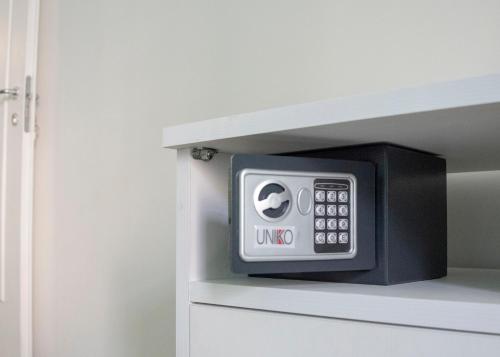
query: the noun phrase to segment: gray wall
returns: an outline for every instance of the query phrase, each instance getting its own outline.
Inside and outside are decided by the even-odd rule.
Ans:
[[[40,129],[37,147],[35,210],[35,357],[104,357],[173,356],[174,348],[175,154],[160,148],[162,126],[282,105],[490,73],[500,71],[500,48],[499,33],[500,3],[496,1],[300,1],[288,0],[226,1],[110,0],[42,0],[39,75],[40,105],[38,115]]]

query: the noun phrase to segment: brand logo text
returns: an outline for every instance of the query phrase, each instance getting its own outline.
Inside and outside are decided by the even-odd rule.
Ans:
[[[255,226],[255,246],[261,248],[267,247],[268,248],[272,247],[275,248],[293,248],[295,245],[295,240],[296,236],[295,231],[295,227],[287,226],[283,227]]]

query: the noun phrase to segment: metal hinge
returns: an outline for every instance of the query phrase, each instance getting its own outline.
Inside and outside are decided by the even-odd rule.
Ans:
[[[191,152],[191,154],[192,158],[196,160],[209,161],[213,158],[218,151],[216,149],[203,147],[201,148],[193,148]]]

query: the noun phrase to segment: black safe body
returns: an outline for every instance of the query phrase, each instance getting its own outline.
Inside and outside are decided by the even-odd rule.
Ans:
[[[280,274],[268,274],[267,277],[307,280],[387,285],[439,278],[447,275],[447,209],[446,186],[446,161],[432,154],[388,144],[373,144],[287,154],[292,156],[335,159],[369,161],[376,165],[376,240],[375,244],[376,254],[376,267],[370,270],[358,271],[346,271]]]

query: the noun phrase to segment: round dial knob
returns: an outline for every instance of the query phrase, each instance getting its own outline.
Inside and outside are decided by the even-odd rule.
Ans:
[[[288,212],[291,206],[292,196],[289,189],[282,183],[278,181],[265,181],[257,187],[254,193],[254,205],[257,212],[263,219],[270,221],[276,221],[282,219]]]

